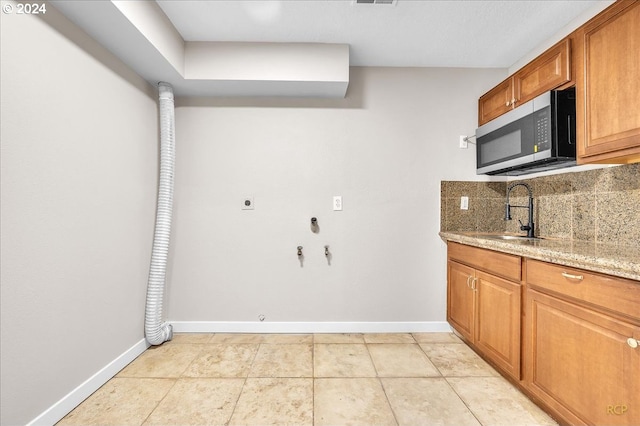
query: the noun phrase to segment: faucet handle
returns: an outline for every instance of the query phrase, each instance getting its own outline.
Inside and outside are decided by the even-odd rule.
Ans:
[[[524,225],[520,219],[518,219],[518,221],[520,225],[520,230],[525,231],[529,231],[531,228],[532,227],[528,225]]]

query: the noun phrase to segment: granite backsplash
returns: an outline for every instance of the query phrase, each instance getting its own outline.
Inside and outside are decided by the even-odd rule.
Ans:
[[[640,163],[546,176],[507,182],[441,181],[441,232],[507,232],[520,233],[518,219],[527,222],[527,208],[512,208],[513,221],[504,221],[507,184],[526,182],[532,187],[534,199],[534,219],[537,236],[604,243],[613,243],[625,245],[637,245],[640,240]],[[527,204],[527,190],[523,187],[516,187],[511,191],[510,204],[523,206]],[[460,199],[463,195],[469,197],[469,210],[460,210]]]

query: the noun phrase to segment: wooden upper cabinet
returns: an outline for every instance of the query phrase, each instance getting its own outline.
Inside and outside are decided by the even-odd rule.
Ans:
[[[578,163],[631,163],[640,161],[640,2],[636,1],[620,0],[576,31],[581,69],[577,76],[577,122],[582,128],[578,129]]]
[[[513,89],[513,79],[510,77],[482,96],[479,100],[479,113],[478,122],[480,126],[512,109]]]
[[[576,84],[576,120],[577,160],[579,164],[594,163],[604,163],[619,164],[640,162],[640,0],[618,0],[609,7],[481,97],[479,101],[478,123],[482,125],[495,118],[549,90],[566,88]]]
[[[499,116],[547,91],[560,87],[571,81],[571,38],[566,38],[552,47],[485,94],[479,100],[479,112],[478,123],[482,125]]]
[[[570,55],[570,39],[567,38],[546,51],[513,75],[513,83],[516,102],[514,106],[524,103],[547,91],[560,87],[571,80]]]

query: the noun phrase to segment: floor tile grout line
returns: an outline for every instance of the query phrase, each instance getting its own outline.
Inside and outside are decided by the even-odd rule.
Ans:
[[[465,400],[454,388],[449,381],[447,377],[443,377],[445,381],[447,384],[465,406],[470,413],[478,422],[481,426],[485,426],[484,425],[480,419]],[[454,378],[458,378],[460,377],[456,377]]]
[[[395,411],[387,394],[387,391],[385,387],[384,388],[384,383],[382,382],[382,378],[378,377],[378,381],[382,389],[386,399],[388,405],[394,418],[396,425],[400,425],[400,423],[397,416]]]
[[[373,366],[376,376],[377,378],[379,375],[378,369],[374,361],[373,357],[369,348],[369,342],[368,344],[365,338],[364,341],[365,347],[369,356],[371,363]]]
[[[385,398],[393,416],[395,421],[396,425],[400,424],[398,420],[397,416],[390,401],[383,383],[382,378],[379,373],[370,351],[369,344],[365,339],[365,346],[375,370],[376,374],[376,378],[383,391]],[[411,336],[415,343],[416,343],[415,339],[412,334]],[[377,344],[383,345],[386,343],[378,343]]]
[[[186,373],[193,364],[200,356],[202,354],[205,352],[205,348],[200,348],[200,349],[196,354],[191,361],[180,374],[179,377],[183,377],[185,373]]]
[[[248,378],[249,377],[244,377],[242,385],[236,399],[232,410],[225,424],[226,425],[230,423],[237,408],[240,398],[241,397],[247,382]]]
[[[420,349],[425,355],[429,361],[434,367],[438,372],[440,375],[440,376],[444,378],[445,376],[440,368],[429,356],[426,352],[422,346],[423,345],[419,343],[418,345]]]
[[[256,358],[260,348],[260,343],[258,345],[255,352],[248,369],[247,368],[247,373],[244,378],[243,382],[237,397],[230,415],[225,424],[230,424],[232,419],[244,390],[245,387],[254,362]]]
[[[315,339],[315,335],[313,335],[312,346],[312,366],[311,364],[312,369],[311,392],[312,396],[311,405],[311,424],[315,426],[315,382],[316,378],[315,365],[315,352],[316,346]]]
[[[144,425],[158,408],[161,404],[167,397],[171,391],[177,384],[180,377],[178,377],[172,379],[174,383],[173,384],[161,399],[157,402],[155,406],[140,424],[140,426]]]

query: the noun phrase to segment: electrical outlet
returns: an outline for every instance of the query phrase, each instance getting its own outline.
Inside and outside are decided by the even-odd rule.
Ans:
[[[460,200],[460,209],[463,210],[468,210],[469,208],[469,197],[467,196],[462,196]]]
[[[467,149],[468,147],[468,141],[467,136],[463,135],[460,135],[459,138],[459,148],[463,149]]]
[[[333,210],[336,211],[340,211],[343,209],[342,198],[341,196],[334,196],[333,199]]]

